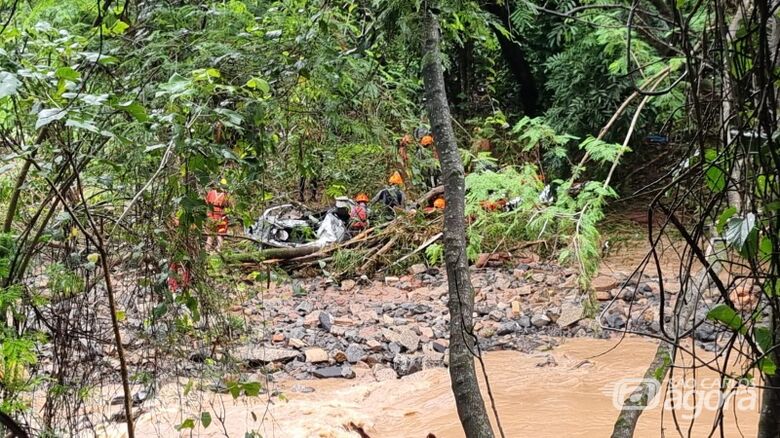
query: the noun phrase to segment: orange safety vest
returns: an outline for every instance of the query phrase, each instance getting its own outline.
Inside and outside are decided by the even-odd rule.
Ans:
[[[225,213],[225,208],[227,204],[227,194],[215,189],[213,189],[207,192],[205,200],[210,207],[210,209],[207,213],[208,218],[217,223],[217,233],[223,233],[227,232],[227,227],[228,223],[226,214]]]

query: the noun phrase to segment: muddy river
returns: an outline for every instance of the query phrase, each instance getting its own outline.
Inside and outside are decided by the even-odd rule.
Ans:
[[[159,436],[244,437],[246,432],[255,431],[262,437],[359,437],[352,425],[361,427],[371,438],[394,437],[426,437],[429,433],[438,438],[462,437],[447,370],[442,368],[426,370],[399,380],[376,382],[367,369],[354,380],[322,380],[279,383],[286,399],[269,402],[262,396],[253,400],[242,397],[236,402],[229,396],[164,393],[181,390],[181,386],[170,385],[159,397],[162,402],[139,419],[138,436]],[[507,351],[486,353],[485,362],[502,426],[507,437],[608,437],[618,411],[612,399],[621,400],[634,382],[623,380],[641,377],[656,348],[655,343],[642,339],[626,339],[616,347],[616,340],[564,339],[561,346],[549,351],[529,354]],[[717,401],[717,381],[715,373],[699,370],[695,374],[679,370],[680,388],[689,388],[678,400],[676,411],[670,408],[670,399],[660,394],[657,406],[642,415],[636,437],[680,436],[703,437],[711,434]],[[755,436],[759,401],[756,392],[745,390],[727,400],[725,412],[725,436]],[[189,433],[178,432],[173,428],[189,416],[197,418],[202,411],[211,412],[212,422],[206,429],[199,425]],[[315,392],[299,392],[303,385],[313,388]]]

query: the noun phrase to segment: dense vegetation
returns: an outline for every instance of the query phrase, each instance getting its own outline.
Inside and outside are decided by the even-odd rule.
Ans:
[[[588,306],[590,281],[597,271],[602,242],[598,227],[611,201],[636,194],[657,196],[650,208],[665,218],[660,233],[671,227],[684,238],[690,259],[709,267],[702,243],[711,241],[765,291],[762,309],[738,317],[728,296],[734,284],[717,284],[724,302],[711,316],[745,338],[759,371],[774,376],[779,256],[775,80],[778,26],[776,7],[766,2],[743,3],[554,1],[460,2],[278,0],[164,1],[2,1],[0,44],[0,135],[3,159],[0,175],[0,213],[5,220],[0,240],[0,410],[23,420],[42,435],[58,436],[79,428],[89,389],[107,382],[154,381],[158,369],[127,369],[121,343],[127,321],[138,322],[147,341],[164,356],[176,356],[188,341],[211,345],[239,341],[247,328],[223,311],[238,296],[254,294],[268,280],[284,281],[289,272],[260,269],[238,277],[226,267],[231,258],[202,251],[206,221],[205,189],[221,182],[230,189],[236,233],[251,225],[266,207],[290,201],[324,208],[337,197],[380,190],[393,170],[402,172],[408,197],[415,199],[437,185],[430,180],[441,170],[435,152],[417,143],[413,131],[429,124],[422,73],[425,24],[420,12],[432,12],[440,27],[445,81],[457,143],[467,172],[465,203],[469,260],[528,241],[543,241],[542,254],[579,269],[583,305]],[[371,274],[359,249],[342,250],[315,267],[316,274]],[[421,244],[430,221],[421,213],[405,218],[408,241],[386,259],[397,259]],[[391,268],[399,271],[417,261],[444,261],[442,245],[436,243]],[[166,287],[178,263],[192,272],[192,285],[176,295]],[[117,346],[117,362],[88,360],[91,343]],[[43,415],[32,414],[29,396],[35,390],[45,395]],[[235,241],[227,252],[253,252],[250,242]],[[516,199],[513,209],[495,211],[485,205]],[[214,363],[214,372],[227,374],[230,366]],[[743,141],[745,131],[761,141]],[[257,393],[251,381],[243,391]]]

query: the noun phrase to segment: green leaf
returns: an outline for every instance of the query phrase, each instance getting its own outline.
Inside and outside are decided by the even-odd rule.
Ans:
[[[206,74],[211,77],[216,78],[220,78],[221,76],[221,74],[219,70],[214,68],[210,68],[206,69]]]
[[[99,128],[89,121],[81,121],[73,119],[68,119],[65,125],[69,127],[75,127],[73,128],[83,129],[94,133],[98,133],[100,132]]]
[[[260,394],[261,384],[258,382],[248,382],[243,384],[243,388],[246,395],[250,397],[254,397]]]
[[[773,252],[773,247],[771,239],[767,235],[761,238],[759,245],[759,249],[758,247],[760,258],[763,260],[768,260],[771,256]]]
[[[722,192],[726,185],[726,177],[724,172],[718,167],[712,166],[707,170],[705,174],[705,178],[707,185],[712,192],[717,193]]]
[[[153,317],[156,319],[162,318],[161,317],[166,314],[168,309],[166,304],[165,303],[161,303],[153,309]]]
[[[67,110],[63,109],[55,108],[50,109],[45,109],[41,110],[38,114],[38,118],[35,125],[35,129],[38,129],[51,123],[55,121],[60,120],[67,115]]]
[[[75,81],[79,80],[81,76],[79,72],[74,69],[70,67],[59,67],[55,72],[55,76],[60,79]]]
[[[178,431],[185,429],[194,429],[195,425],[195,423],[194,419],[190,418],[189,418],[185,420],[180,424],[174,428]]]
[[[724,235],[726,242],[741,251],[745,249],[749,249],[747,243],[748,243],[758,236],[754,233],[756,225],[756,217],[754,213],[750,212],[743,217],[733,217],[728,220]]]
[[[228,383],[228,390],[231,395],[234,399],[237,399],[240,395],[241,391],[241,387],[237,382],[233,381],[229,382]]]
[[[743,334],[746,332],[746,328],[743,324],[741,316],[732,308],[725,304],[718,304],[707,313],[707,318],[725,325],[733,330]]]
[[[129,24],[121,20],[117,20],[109,30],[111,34],[116,35],[120,35],[123,33],[130,27]]]
[[[202,424],[204,428],[208,428],[212,421],[212,418],[209,412],[202,412],[201,415],[201,424]]]
[[[109,96],[108,94],[96,95],[86,94],[80,96],[80,99],[87,104],[97,106],[102,105],[108,100]]]
[[[2,71],[0,74],[0,98],[16,95],[19,86],[21,86],[21,82],[17,78],[15,74],[6,71]]]
[[[125,102],[122,102],[115,105],[115,108],[124,111],[140,122],[144,122],[148,120],[148,115],[145,109],[142,105],[135,101],[129,101]]]
[[[758,365],[762,373],[772,376],[776,373],[777,367],[773,360],[767,356],[759,360]]]
[[[266,80],[260,78],[256,78],[252,77],[246,84],[247,88],[256,89],[260,91],[265,95],[270,94],[270,86]]]
[[[735,207],[729,207],[719,216],[716,227],[718,234],[722,234],[725,226],[728,220],[736,214],[737,210]]]
[[[756,343],[761,349],[765,353],[769,352],[773,344],[773,338],[770,329],[767,327],[756,327],[754,331],[754,339]]]

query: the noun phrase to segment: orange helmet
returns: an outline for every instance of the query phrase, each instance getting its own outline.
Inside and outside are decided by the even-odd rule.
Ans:
[[[369,200],[368,195],[365,193],[361,192],[356,195],[355,200],[357,202],[366,202],[366,204]]]
[[[403,183],[403,179],[398,171],[395,171],[390,177],[388,182],[392,185],[402,185]]]
[[[421,145],[426,146],[432,145],[434,141],[432,135],[426,135],[422,137],[420,141]]]
[[[442,197],[438,197],[434,202],[433,204],[434,208],[440,209],[444,209],[446,204],[444,198]]]

